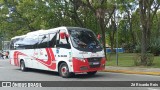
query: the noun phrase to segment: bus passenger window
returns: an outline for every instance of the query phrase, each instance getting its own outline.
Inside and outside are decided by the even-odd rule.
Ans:
[[[49,47],[54,47],[56,45],[56,41],[57,33],[52,33],[54,34],[50,34],[49,37]]]
[[[49,35],[40,35],[39,37],[39,41],[38,48],[47,48],[49,45],[48,46],[49,42]]]

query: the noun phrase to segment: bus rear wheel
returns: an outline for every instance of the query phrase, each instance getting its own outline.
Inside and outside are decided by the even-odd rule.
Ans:
[[[60,64],[59,71],[60,76],[64,78],[68,78],[71,77],[71,73],[69,71],[68,65],[64,62]]]
[[[96,71],[92,71],[94,72],[87,72],[88,75],[94,75],[98,72]]]
[[[25,63],[22,59],[22,61],[20,61],[20,70],[22,71],[26,71]]]

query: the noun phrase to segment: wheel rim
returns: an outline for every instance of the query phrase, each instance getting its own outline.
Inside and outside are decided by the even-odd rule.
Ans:
[[[62,76],[66,76],[68,72],[68,70],[66,66],[64,66],[61,68],[61,72]]]

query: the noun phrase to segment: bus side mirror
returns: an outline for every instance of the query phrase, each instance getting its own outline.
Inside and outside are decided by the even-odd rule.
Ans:
[[[60,34],[60,38],[62,39],[66,39],[64,38],[68,37],[70,36],[65,33],[66,32],[61,32]]]
[[[63,39],[64,39],[66,35],[65,36],[65,32],[61,32],[60,34],[60,38]]]

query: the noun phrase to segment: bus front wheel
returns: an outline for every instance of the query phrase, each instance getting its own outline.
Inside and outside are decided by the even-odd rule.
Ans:
[[[21,71],[25,71],[26,69],[24,61],[22,61],[24,60],[20,61],[20,67]]]
[[[60,76],[62,76],[64,78],[68,78],[72,75],[71,74],[69,71],[68,65],[64,62],[60,64],[59,71]]]

